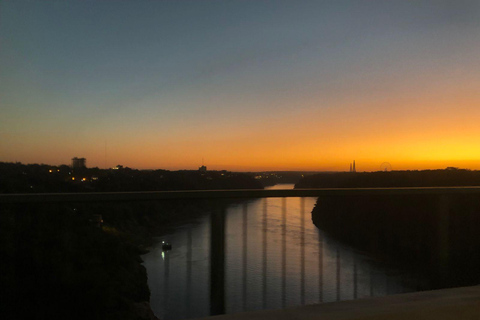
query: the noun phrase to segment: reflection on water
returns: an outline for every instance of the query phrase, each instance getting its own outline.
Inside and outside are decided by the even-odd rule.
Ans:
[[[232,313],[262,309],[274,309],[321,302],[327,302],[414,291],[419,285],[417,280],[404,272],[390,268],[349,247],[334,241],[313,225],[311,215],[316,198],[264,198],[231,205],[226,210],[225,313]],[[210,219],[207,215],[176,228],[172,233],[164,236],[174,245],[172,251],[162,252],[160,244],[143,257],[148,274],[148,280],[151,291],[151,305],[156,315],[162,319],[180,319],[200,317],[210,315]],[[281,189],[293,188],[293,185],[276,185]]]

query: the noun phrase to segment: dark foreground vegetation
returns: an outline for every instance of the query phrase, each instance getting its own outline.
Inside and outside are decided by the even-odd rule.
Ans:
[[[312,219],[315,225],[337,239],[383,260],[390,261],[422,273],[426,279],[430,279],[429,288],[440,288],[480,284],[480,198],[477,194],[412,195],[360,196],[342,196],[319,198],[312,213]],[[297,187],[358,187],[445,186],[479,185],[480,179],[480,172],[463,170],[436,170],[434,171],[370,173],[353,173],[322,175],[307,178],[299,183]]]
[[[422,273],[431,281],[430,288],[454,287],[480,284],[480,207],[479,195],[432,196],[420,195],[386,196],[339,197],[319,198],[312,214],[314,224],[337,239],[383,260],[392,262]]]
[[[83,203],[28,205],[1,205],[0,213],[0,319],[155,319],[148,303],[150,294],[147,284],[147,276],[140,257],[152,240],[152,236],[161,234],[167,226],[186,218],[206,214],[213,206],[204,201],[152,201],[129,203]],[[146,190],[219,189],[263,188],[252,176],[225,172],[206,172],[188,171],[170,172],[162,170],[144,172],[123,167],[115,170],[85,169],[73,170],[67,166],[29,165],[0,163],[0,193],[49,192],[139,191]]]
[[[1,213],[1,264],[2,314],[9,319],[47,319],[59,317],[65,319],[132,319],[138,312],[139,302],[148,301],[149,291],[146,285],[146,272],[140,264],[139,249],[125,236],[117,233],[114,229],[104,230],[96,227],[89,221],[91,217],[71,208],[57,206],[41,207],[28,207],[4,208]]]
[[[140,254],[145,253],[144,248],[151,240],[151,236],[158,234],[169,224],[193,216],[204,214],[209,206],[205,202],[191,203],[159,202],[134,203],[81,204],[57,205],[12,205],[2,208],[0,214],[0,275],[1,307],[0,314],[2,319],[51,319],[59,317],[65,319],[155,319],[148,304],[150,294],[147,284],[146,270],[141,264]],[[96,218],[100,213],[104,222],[100,226]]]

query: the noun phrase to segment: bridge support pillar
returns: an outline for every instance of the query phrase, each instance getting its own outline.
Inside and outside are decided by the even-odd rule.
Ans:
[[[449,217],[452,204],[452,200],[450,195],[445,194],[439,195],[438,203],[439,207],[437,213],[437,246],[436,250],[437,254],[437,260],[439,263],[439,267],[438,271],[440,277],[446,277],[448,272],[450,255],[449,234]]]
[[[210,252],[210,314],[212,315],[225,314],[225,206],[220,206],[215,208],[211,215],[211,226],[210,235],[211,239]]]

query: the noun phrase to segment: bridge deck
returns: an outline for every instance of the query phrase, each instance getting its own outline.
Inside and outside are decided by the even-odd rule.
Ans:
[[[41,203],[64,202],[106,202],[143,201],[173,199],[210,199],[243,198],[286,197],[320,197],[343,196],[386,195],[431,195],[480,194],[480,186],[464,186],[462,187],[407,187],[385,188],[330,188],[308,189],[290,189],[286,190],[278,189],[262,190],[264,189],[222,190],[197,190],[175,191],[152,191],[130,192],[106,192],[80,193],[8,194],[0,194],[0,203]]]
[[[266,310],[202,318],[206,320],[258,320],[262,319],[283,320],[311,320],[315,319],[326,320],[365,320],[369,319],[380,320],[428,319],[437,320],[480,320],[480,286],[467,287],[420,292],[380,297],[320,304],[276,310]]]

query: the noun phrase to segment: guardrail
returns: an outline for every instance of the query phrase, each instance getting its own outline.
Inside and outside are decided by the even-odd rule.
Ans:
[[[256,190],[249,189],[233,190],[197,190],[175,191],[152,191],[130,192],[102,192],[80,193],[43,193],[21,194],[0,194],[0,203],[41,203],[64,202],[106,202],[110,201],[115,202],[144,201],[170,199],[206,199],[251,198],[282,197],[320,197],[343,196],[382,195],[407,195],[411,194],[426,195],[480,194],[480,186],[464,186],[462,187],[408,187],[386,188],[320,188],[316,189],[264,190],[260,189]]]
[[[480,186],[464,186],[462,187],[415,187],[393,188],[335,188],[272,190],[203,190],[169,191],[123,192],[71,193],[15,194],[0,194],[0,204],[23,204],[66,203],[124,202],[166,200],[193,199],[231,199],[250,198],[325,197],[348,196],[380,196],[403,195],[433,195],[439,197],[439,211],[442,216],[446,216],[449,203],[449,196],[458,195],[480,195]],[[225,237],[225,206],[219,205],[211,212],[210,245],[210,306],[212,315],[225,313]],[[282,201],[282,221],[283,225],[282,234],[282,299],[285,300],[286,231],[285,227],[286,216],[285,201]],[[305,299],[305,264],[304,237],[302,233],[300,250],[301,262],[301,282],[302,304]],[[246,206],[244,206],[243,221],[243,273],[245,278],[246,266],[246,214]],[[442,247],[447,247],[442,235],[449,226],[445,219],[441,219],[439,242]],[[266,233],[264,233],[263,242],[263,260],[264,286],[266,282]],[[305,230],[304,220],[305,212],[302,198],[301,213],[301,232]],[[267,224],[267,214],[266,207],[263,207],[263,225],[265,231]],[[341,283],[337,264],[337,287]],[[354,281],[354,290],[356,296],[356,282]],[[244,296],[247,294],[244,283]],[[266,296],[266,286],[263,292]]]

